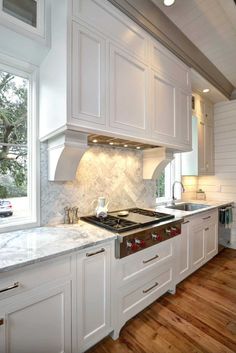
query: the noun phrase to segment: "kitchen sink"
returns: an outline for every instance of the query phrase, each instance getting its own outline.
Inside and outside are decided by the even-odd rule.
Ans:
[[[194,211],[210,207],[209,205],[203,204],[187,203],[181,203],[183,204],[179,204],[168,206],[165,207],[167,208],[176,210],[187,211]]]

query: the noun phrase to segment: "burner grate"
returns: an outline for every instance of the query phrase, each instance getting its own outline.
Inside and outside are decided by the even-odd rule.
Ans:
[[[109,215],[105,218],[98,218],[95,216],[80,217],[82,218],[80,219],[93,224],[94,224],[112,231],[121,232],[122,232],[134,229],[138,227],[139,223],[134,222]]]

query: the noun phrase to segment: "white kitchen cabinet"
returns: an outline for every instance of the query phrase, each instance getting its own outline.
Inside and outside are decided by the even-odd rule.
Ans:
[[[76,268],[77,266],[77,337],[78,351],[82,352],[89,348],[111,332],[111,309],[110,305],[111,299],[111,280],[110,276],[111,266],[111,249],[115,250],[109,245],[105,245],[103,246],[90,248],[85,252],[81,254],[78,254]]]
[[[189,150],[191,145],[190,94],[191,90],[190,69],[140,27],[107,1],[74,0],[72,9],[68,8],[65,1],[52,3],[52,48],[40,68],[40,140],[49,140],[63,133],[66,129],[84,132],[130,139],[155,145],[163,145],[179,151]]]
[[[207,223],[205,223],[204,234],[204,242],[205,252],[205,260],[206,262],[209,260],[218,253],[218,222],[215,217],[211,218],[213,219],[209,218]]]
[[[111,44],[110,51],[110,125],[114,130],[119,129],[126,133],[132,134],[132,136],[145,136],[147,129],[146,127],[148,119],[148,67],[141,61],[130,55],[126,52],[112,45]]]
[[[185,219],[184,223],[182,225],[182,232],[178,240],[177,272],[176,277],[176,283],[180,282],[212,258],[218,253],[218,209],[214,209],[216,210],[204,212],[191,216]]]
[[[194,223],[191,228],[190,243],[190,262],[191,272],[195,271],[197,269],[202,265],[204,258],[205,254],[204,253],[204,228],[201,219],[197,219]]]
[[[30,353],[34,352],[55,353],[71,353],[71,284],[69,280],[68,282],[44,286],[15,296],[9,299],[0,300],[0,353]]]
[[[177,245],[180,235],[155,245],[129,256],[116,260],[114,266],[115,275],[112,303],[115,320],[114,321],[114,327],[113,338],[115,339],[119,337],[120,330],[125,323],[134,316],[166,292],[168,291],[175,292],[175,284],[177,257]]]
[[[152,105],[152,130],[151,135],[158,141],[165,143],[168,143],[171,139],[175,144],[177,139],[176,132],[177,121],[176,100],[176,88],[173,82],[172,82],[167,78],[161,77],[160,73],[154,72],[152,74],[152,89],[151,93]]]
[[[106,121],[106,53],[105,40],[102,36],[86,27],[74,22],[72,35],[73,39],[72,68],[73,73],[72,78],[72,119],[75,123],[87,126],[89,124],[92,126],[101,125],[105,125]]]
[[[211,103],[205,99],[197,95],[194,95],[195,99],[196,108],[193,112],[192,123],[193,130],[192,131],[192,152],[182,153],[182,175],[214,175],[214,130],[213,111],[213,107]]]
[[[179,249],[177,261],[178,261],[178,267],[176,281],[177,283],[181,281],[187,277],[190,273],[191,269],[190,264],[190,222],[189,220],[185,220],[182,224],[181,229],[181,234],[178,238],[178,245]]]

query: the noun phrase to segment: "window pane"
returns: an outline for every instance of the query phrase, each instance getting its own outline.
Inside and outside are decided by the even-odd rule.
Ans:
[[[28,90],[29,82],[25,79],[0,70],[0,198],[1,204],[0,209],[1,223],[4,217],[14,215],[10,219],[17,217],[27,216],[29,210],[28,203],[27,183],[28,179],[27,175],[28,169],[27,127],[28,113]],[[2,201],[9,201],[9,204]]]
[[[158,198],[163,197],[165,197],[165,171],[163,171],[157,180],[157,188],[156,195]]]
[[[3,11],[8,14],[34,27],[38,26],[37,25],[37,1],[33,0],[3,0]]]

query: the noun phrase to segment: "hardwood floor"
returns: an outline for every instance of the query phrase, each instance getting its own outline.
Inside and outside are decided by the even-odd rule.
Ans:
[[[176,295],[165,294],[144,311],[128,322],[121,332],[119,340],[114,341],[109,337],[87,352],[92,353],[186,353],[236,353],[236,250],[229,249],[225,249],[207,264],[177,286],[177,290]]]

